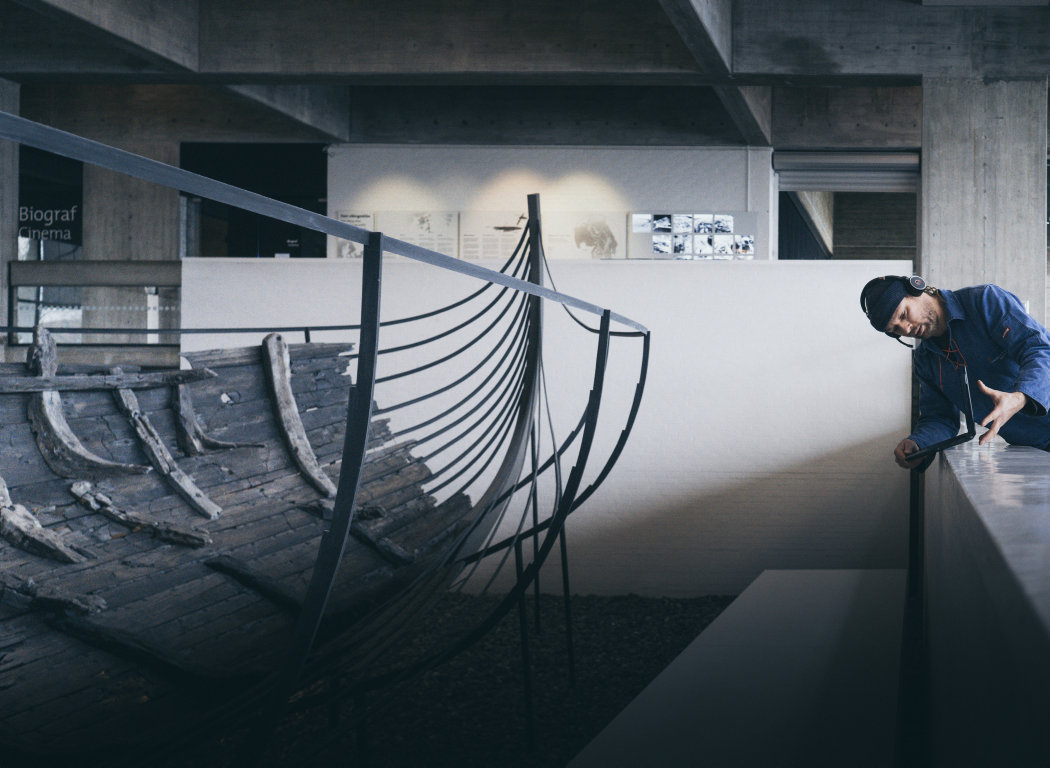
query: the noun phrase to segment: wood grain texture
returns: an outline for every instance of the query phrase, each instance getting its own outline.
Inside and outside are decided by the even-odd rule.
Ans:
[[[335,498],[337,488],[320,466],[307,437],[290,382],[291,364],[287,345],[280,334],[269,334],[262,344],[264,365],[283,439],[293,459],[306,479],[325,495]]]

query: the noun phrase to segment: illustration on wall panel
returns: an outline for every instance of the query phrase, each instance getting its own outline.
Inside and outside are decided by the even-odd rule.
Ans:
[[[605,212],[574,212],[554,211],[545,213],[543,230],[544,252],[549,259],[626,259],[626,229],[623,211]],[[502,211],[463,211],[460,221],[460,259],[497,258],[504,260],[510,256],[523,233],[527,217],[524,212]]]
[[[545,213],[544,224],[544,249],[549,259],[625,259],[627,254],[627,237],[624,211],[592,212],[566,212],[553,211]]]
[[[366,213],[347,211],[337,211],[335,216],[338,220],[370,231],[374,230],[374,217],[372,213]],[[336,239],[336,258],[363,258],[363,245],[349,240]]]
[[[526,211],[463,211],[460,218],[459,258],[468,260],[485,259],[497,259],[503,262],[511,257],[525,230],[528,218]]]
[[[620,211],[551,211],[545,216],[543,237],[545,254],[551,259],[658,259],[703,260],[753,259],[756,249],[754,231],[758,222],[757,214],[749,212],[709,213],[627,213]],[[524,211],[381,211],[374,214],[354,211],[337,211],[338,219],[366,229],[380,231],[388,235],[450,256],[468,260],[489,259],[504,261],[510,258],[525,231],[527,216]],[[361,258],[362,245],[339,240],[335,249],[329,252],[339,258]]]
[[[629,218],[629,259],[679,259],[683,260],[712,259],[754,259],[755,239],[753,234],[748,234],[744,228],[752,228],[758,223],[755,214],[711,213],[630,213]]]
[[[376,230],[382,232],[388,236],[455,258],[458,250],[459,224],[459,211],[378,211],[376,215]]]

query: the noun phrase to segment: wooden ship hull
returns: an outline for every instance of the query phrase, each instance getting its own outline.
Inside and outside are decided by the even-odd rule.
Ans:
[[[324,327],[355,332],[356,344],[287,344],[278,332],[267,335],[259,347],[187,354],[185,371],[61,366],[51,334],[37,327],[26,364],[0,364],[0,753],[104,751],[147,742],[154,748],[239,727],[242,763],[260,763],[269,733],[289,710],[332,705],[437,665],[475,641],[518,604],[557,543],[568,597],[565,518],[591,496],[615,466],[639,411],[649,357],[649,329],[630,319],[546,287],[538,196],[531,195],[519,245],[500,271],[487,269],[0,112],[0,137],[362,245],[360,294],[343,298],[360,312],[360,324]],[[575,429],[556,431],[542,361],[544,302],[563,306],[584,334],[571,342],[583,364],[593,343],[593,381]],[[390,254],[469,278],[471,293],[457,298],[439,295],[411,317],[382,317],[383,261]],[[482,571],[485,590],[508,562],[509,589],[482,618],[415,646],[411,636],[421,616]],[[614,340],[641,344],[638,375],[615,442],[602,459],[594,448],[609,351]],[[390,662],[390,648],[411,645],[410,658]],[[79,328],[72,332],[125,334],[126,329]],[[601,319],[593,328],[569,310]],[[174,334],[221,329],[169,329]]]
[[[275,334],[259,347],[188,354],[193,370],[151,374],[122,371],[66,372],[6,364],[0,381],[2,538],[0,550],[0,743],[31,749],[63,750],[147,738],[194,713],[202,714],[282,665],[331,511],[339,475],[350,381],[347,371],[350,344],[286,344]],[[430,471],[412,456],[411,446],[392,442],[385,420],[375,419],[371,426],[352,534],[328,604],[328,613],[348,626],[407,584],[470,514],[469,500],[459,494],[438,505],[419,488]]]

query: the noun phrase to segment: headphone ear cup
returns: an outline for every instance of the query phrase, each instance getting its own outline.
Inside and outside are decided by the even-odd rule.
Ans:
[[[916,296],[924,292],[927,286],[925,281],[921,276],[913,275],[907,279],[908,292]]]

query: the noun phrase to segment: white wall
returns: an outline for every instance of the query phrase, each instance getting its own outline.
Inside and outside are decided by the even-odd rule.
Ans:
[[[908,428],[911,358],[900,346],[871,329],[858,307],[858,291],[872,275],[910,273],[909,262],[702,262],[562,261],[552,263],[557,288],[647,324],[653,335],[649,383],[634,434],[614,473],[590,502],[569,520],[572,589],[579,593],[670,595],[738,593],[765,568],[822,568],[903,567],[906,548],[907,474],[892,464],[891,449]],[[182,315],[186,327],[356,322],[360,261],[185,260]],[[581,340],[558,311],[548,307],[545,329],[546,368],[562,405],[555,417],[562,427],[574,425],[591,377],[593,340]],[[462,279],[439,275],[423,265],[401,261],[386,264],[383,305],[387,317],[398,317],[432,301],[462,295]],[[633,375],[635,357],[629,345],[617,346],[610,363],[613,382]],[[215,346],[218,339],[186,336],[185,349]],[[615,438],[612,425],[600,434],[599,450]],[[621,400],[631,394],[618,385],[610,395]],[[544,587],[555,589],[555,570],[550,569]]]
[[[713,212],[745,211],[757,214],[755,259],[775,258],[776,214],[776,187],[769,149],[739,148],[454,147],[442,146],[336,145],[329,149],[328,215],[341,211],[393,211],[406,210],[463,211],[524,210],[527,194],[539,193],[544,214],[562,211]]]

